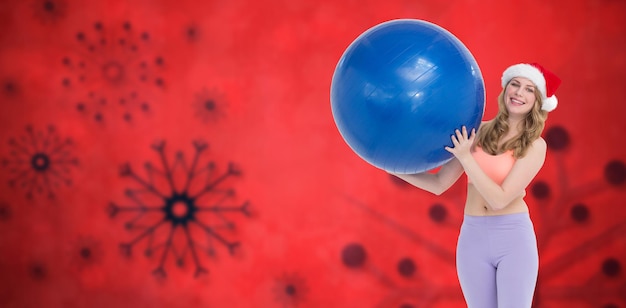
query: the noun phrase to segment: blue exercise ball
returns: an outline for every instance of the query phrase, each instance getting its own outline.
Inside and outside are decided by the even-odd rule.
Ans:
[[[453,34],[441,27],[425,21],[412,19],[396,19],[379,24],[369,29],[356,38],[343,53],[333,74],[331,86],[331,100],[332,114],[341,136],[355,153],[373,166],[394,173],[417,173],[427,171],[443,165],[454,156],[443,148],[452,145],[450,137],[456,129],[466,126],[468,131],[479,126],[482,119],[485,105],[485,86],[479,67],[469,50]]]

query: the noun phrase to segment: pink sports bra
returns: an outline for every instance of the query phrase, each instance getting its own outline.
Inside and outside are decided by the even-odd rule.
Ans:
[[[476,146],[472,155],[480,167],[486,174],[488,176],[498,184],[502,184],[502,183],[511,170],[516,161],[512,150],[510,150],[498,155],[491,155],[483,151],[481,147]],[[471,183],[471,181],[468,176],[468,183]]]

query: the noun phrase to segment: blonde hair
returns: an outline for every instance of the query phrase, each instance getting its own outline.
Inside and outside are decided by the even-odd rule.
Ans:
[[[528,149],[533,142],[540,137],[545,125],[548,116],[548,112],[541,109],[542,103],[541,92],[535,89],[536,102],[531,110],[520,124],[520,133],[503,144],[499,147],[499,141],[506,135],[509,130],[508,120],[509,114],[504,101],[504,97],[505,87],[499,95],[498,100],[499,111],[494,119],[481,125],[477,137],[477,145],[481,147],[485,152],[494,155],[499,154],[509,150],[513,150],[513,156],[516,158],[524,157]]]

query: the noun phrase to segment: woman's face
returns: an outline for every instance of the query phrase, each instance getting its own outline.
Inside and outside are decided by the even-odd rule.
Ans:
[[[522,77],[513,77],[506,87],[504,102],[505,100],[505,105],[510,115],[525,115],[532,110],[533,107],[536,102],[536,92],[537,90],[533,82],[526,78]]]

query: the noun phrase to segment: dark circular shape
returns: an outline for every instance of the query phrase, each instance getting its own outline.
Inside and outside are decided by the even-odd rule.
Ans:
[[[290,296],[295,296],[297,294],[297,290],[295,286],[292,284],[287,284],[285,287],[285,293]]]
[[[605,167],[604,174],[605,178],[610,184],[615,186],[623,184],[626,180],[626,166],[623,162],[618,160],[615,160],[608,163]]]
[[[400,308],[417,308],[414,305],[406,303],[403,303],[403,304],[398,307]]]
[[[69,87],[71,84],[71,82],[69,78],[64,78],[62,81],[62,85],[65,87]]]
[[[87,260],[91,259],[93,254],[92,255],[92,250],[88,247],[82,247],[79,252],[81,258]]]
[[[183,267],[185,263],[184,260],[185,259],[179,258],[176,261],[176,265],[180,267]]]
[[[538,181],[533,184],[531,188],[531,192],[534,197],[538,199],[546,199],[550,197],[550,189],[549,185],[545,182],[541,181]]]
[[[38,280],[44,280],[47,276],[48,272],[45,266],[41,264],[37,263],[30,265],[30,275],[33,279]]]
[[[49,11],[47,12],[52,12],[54,11],[56,6],[54,2],[55,1],[44,1],[43,6],[44,10]]]
[[[216,108],[216,104],[214,100],[212,99],[206,99],[203,105],[204,109],[208,111],[215,111]]]
[[[186,34],[188,38],[188,39],[193,40],[197,39],[198,35],[198,32],[196,28],[192,26],[191,26],[187,28]]]
[[[165,214],[165,218],[173,224],[174,226],[179,225],[186,226],[190,221],[195,220],[195,215],[199,208],[195,204],[195,199],[189,196],[184,192],[182,193],[175,193],[170,197],[165,200],[165,206],[162,208]]]
[[[124,21],[123,28],[128,31],[131,30],[132,26],[130,22],[126,21],[125,23]]]
[[[550,149],[556,151],[560,151],[566,149],[570,144],[570,139],[569,134],[565,128],[561,126],[555,126],[548,129],[546,133],[546,141]]]
[[[6,204],[2,203],[0,203],[0,220],[4,221],[8,221],[10,219],[12,215],[10,207]]]
[[[411,258],[404,258],[398,262],[397,269],[400,275],[406,278],[412,277],[415,273],[417,268],[414,262]]]
[[[85,34],[82,32],[78,32],[76,35],[76,39],[80,41],[84,41],[85,39]]]
[[[613,258],[607,258],[602,264],[602,273],[609,277],[614,277],[619,275],[621,271],[621,265],[619,261]]]
[[[5,92],[11,94],[15,93],[17,88],[15,84],[14,83],[9,81],[5,83],[4,88]]]
[[[589,220],[589,215],[590,215],[588,207],[584,204],[578,203],[571,207],[570,214],[573,220],[577,222],[581,223],[585,222]]]
[[[145,41],[149,40],[150,38],[150,34],[147,32],[143,32],[141,35],[141,39]]]
[[[429,210],[429,217],[435,222],[439,223],[444,222],[447,216],[447,210],[444,205],[437,203],[431,206]]]
[[[50,166],[50,159],[48,155],[45,153],[39,152],[34,154],[31,158],[31,166],[35,171],[40,172],[44,172],[48,170]]]
[[[348,267],[353,268],[361,267],[365,262],[367,257],[366,252],[364,248],[361,244],[355,243],[351,243],[344,247],[342,251],[342,256],[341,254],[343,264]]]
[[[156,57],[155,60],[155,64],[159,66],[160,66],[164,65],[164,61],[162,57],[158,56],[160,57]]]
[[[609,303],[604,305],[603,304],[602,308],[619,308],[619,306],[615,304],[611,303]]]
[[[103,24],[101,22],[98,22],[94,23],[94,29],[98,31],[101,31],[103,28]]]
[[[122,81],[124,79],[125,73],[124,67],[119,63],[115,61],[111,61],[106,63],[102,66],[102,73],[105,79],[113,83],[118,83]]]

